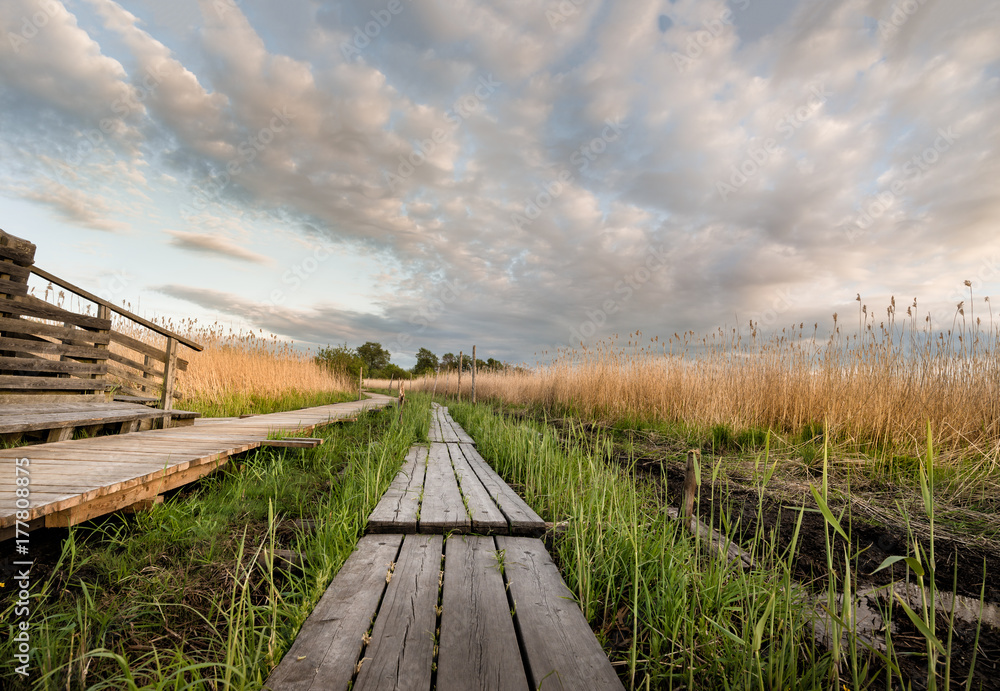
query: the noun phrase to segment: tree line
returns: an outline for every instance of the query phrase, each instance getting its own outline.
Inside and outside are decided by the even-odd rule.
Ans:
[[[441,371],[456,371],[459,366],[459,356],[452,353],[446,353],[440,357],[428,349],[421,347],[416,353],[416,364],[407,370],[391,362],[391,354],[379,343],[370,341],[355,348],[349,347],[346,342],[337,346],[321,348],[315,357],[317,364],[334,372],[357,376],[363,366],[366,377],[407,379],[417,376],[434,373],[439,367]],[[511,368],[510,364],[491,358],[484,360],[476,358],[476,367],[478,371],[499,371]],[[462,366],[464,371],[472,371],[472,357],[464,354]]]

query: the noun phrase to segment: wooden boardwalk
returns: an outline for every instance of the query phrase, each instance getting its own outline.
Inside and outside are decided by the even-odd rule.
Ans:
[[[398,477],[369,519],[370,533],[363,537],[303,626],[295,642],[263,687],[273,691],[399,689],[427,691],[624,689],[540,539],[503,533],[536,531],[542,520],[487,466],[470,439],[441,407],[432,412],[431,445],[412,448]]]
[[[13,537],[18,507],[17,479],[30,490],[28,520],[19,519],[31,529],[42,527],[65,527],[143,502],[152,501],[162,492],[190,483],[224,465],[230,456],[265,445],[269,435],[307,432],[339,418],[352,417],[362,410],[388,405],[394,398],[374,394],[370,399],[198,425],[43,444],[0,450],[0,540]],[[15,459],[29,459],[18,466]]]

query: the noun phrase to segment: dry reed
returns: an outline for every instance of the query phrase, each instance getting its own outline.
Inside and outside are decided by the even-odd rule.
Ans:
[[[932,332],[928,321],[918,324],[913,303],[906,319],[896,322],[894,299],[884,322],[876,323],[865,307],[856,333],[844,334],[835,314],[831,337],[818,337],[818,325],[799,325],[765,337],[754,324],[747,333],[720,330],[700,338],[691,332],[664,340],[631,334],[623,347],[615,337],[596,346],[558,352],[552,362],[527,371],[481,372],[477,378],[477,395],[520,405],[536,405],[606,421],[673,421],[701,429],[724,424],[734,431],[757,428],[795,435],[820,428],[828,419],[835,438],[887,448],[920,447],[928,419],[942,448],[972,448],[993,459],[1000,453],[1000,331],[991,323],[966,324],[963,304],[959,304],[952,329]],[[457,376],[440,373],[436,391],[456,395]],[[409,385],[415,390],[431,390],[434,376],[417,379]]]

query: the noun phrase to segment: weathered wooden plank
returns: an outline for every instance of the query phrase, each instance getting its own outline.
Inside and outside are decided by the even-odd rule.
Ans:
[[[509,530],[512,535],[542,535],[545,530],[545,523],[510,486],[506,484],[486,462],[473,445],[460,443],[459,447],[472,469],[477,475],[489,495],[496,503],[508,520]]]
[[[22,281],[0,278],[0,294],[15,297],[22,297],[28,294],[28,290],[27,283]],[[0,265],[0,275],[3,275],[2,265]]]
[[[488,537],[452,535],[446,541],[439,651],[437,670],[437,688],[442,689],[471,689],[505,691],[528,691],[529,687],[510,610],[494,540]]]
[[[447,409],[443,407],[437,409],[437,416],[441,429],[442,440],[447,443],[459,443],[460,440],[454,429],[445,417]]]
[[[403,541],[402,548],[372,631],[371,640],[364,651],[360,669],[353,690],[357,691],[394,689],[401,691],[426,691],[430,688],[434,650],[436,621],[442,551],[442,536],[406,535]]]
[[[306,449],[316,448],[325,441],[321,438],[285,438],[274,440],[266,440],[261,443],[261,447],[287,448]]]
[[[9,276],[14,280],[20,282],[27,281],[30,275],[30,269],[27,267],[4,261],[0,261],[0,275],[5,275]]]
[[[110,341],[111,337],[108,332],[93,331],[77,328],[53,325],[26,319],[0,318],[0,331],[69,340],[100,345],[107,345]]]
[[[443,407],[439,409],[441,416],[442,424],[451,428],[452,433],[455,437],[457,442],[475,444],[474,439],[450,416],[447,407]]]
[[[0,389],[9,390],[99,390],[103,391],[105,387],[105,379],[56,378],[52,377],[40,377],[9,375],[0,375]]]
[[[36,245],[27,240],[0,230],[0,247],[3,253],[1,256],[12,261],[25,266],[30,266],[33,262],[36,249]]]
[[[103,375],[107,370],[107,365],[103,363],[99,364],[60,360],[53,360],[41,358],[3,357],[0,360],[0,370],[57,373],[70,373],[76,375],[90,375],[94,374]]]
[[[22,301],[5,301],[0,307],[3,313],[56,321],[82,327],[103,331],[108,331],[111,327],[110,320],[87,315],[83,315],[63,309],[32,296],[28,296]]]
[[[395,561],[403,540],[401,535],[369,535],[361,538],[355,550],[341,568],[321,599],[303,625],[290,649],[268,678],[263,688],[272,691],[341,691],[349,687],[363,644],[362,638],[368,631],[386,587],[390,567]]]
[[[110,331],[111,342],[119,344],[148,357],[160,363],[166,363],[166,351],[116,331]]]
[[[461,496],[446,444],[432,443],[429,453],[418,527],[420,533],[446,532],[451,531],[468,532],[471,523]]]
[[[448,448],[455,474],[458,480],[460,490],[465,502],[471,522],[472,531],[485,534],[506,534],[508,530],[508,523],[506,517],[499,508],[465,458],[460,448],[453,444],[449,444]]]
[[[150,365],[147,365],[114,352],[109,352],[108,359],[127,368],[136,370],[142,373],[148,374],[152,377],[162,378],[162,370]],[[145,379],[148,386],[158,385],[156,379]]]
[[[35,340],[5,336],[0,339],[0,350],[32,354],[47,354],[83,358],[94,358],[97,350],[90,346],[77,346],[51,342],[43,340]]]
[[[108,373],[113,377],[121,379],[134,385],[140,387],[144,386],[159,389],[162,382],[152,379],[148,379],[144,378],[115,362],[109,362]]]
[[[545,691],[558,689],[619,690],[624,688],[571,593],[563,581],[556,567],[540,539],[496,536],[496,545],[503,553],[504,573],[515,608],[515,623],[523,643],[531,688]]]
[[[444,441],[440,420],[437,415],[436,409],[432,409],[428,439],[432,442],[443,443]]]
[[[181,471],[156,478],[137,486],[113,491],[88,501],[81,502],[64,510],[46,514],[46,527],[68,527],[79,523],[129,506],[137,502],[154,498],[161,493],[192,482],[214,472],[227,462],[227,458],[217,461],[187,468]]]
[[[12,415],[0,415],[0,433],[8,433],[93,425],[98,424],[108,424],[143,419],[155,419],[163,416],[164,412],[153,409],[146,409],[150,412],[126,411],[114,411],[98,412],[94,414],[76,413],[60,413],[18,416]]]
[[[420,499],[423,489],[428,451],[425,446],[413,446],[408,452],[401,469],[371,514],[368,519],[368,530],[375,533],[390,532],[409,534],[415,533],[417,528],[417,517],[420,507]]]

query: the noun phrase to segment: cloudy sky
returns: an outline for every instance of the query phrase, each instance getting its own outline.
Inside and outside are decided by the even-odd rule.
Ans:
[[[856,318],[858,292],[872,311],[883,314],[891,295],[949,322],[969,278],[978,297],[1000,291],[1000,3],[989,0],[539,0],[134,0],[2,0],[0,15],[0,229],[35,241],[39,266],[147,315],[196,318],[279,333],[303,345],[380,340],[405,367],[421,345],[440,353],[478,346],[482,357],[533,362],[538,352],[641,329],[646,336],[759,322],[775,329],[801,320],[828,328],[834,311]]]

